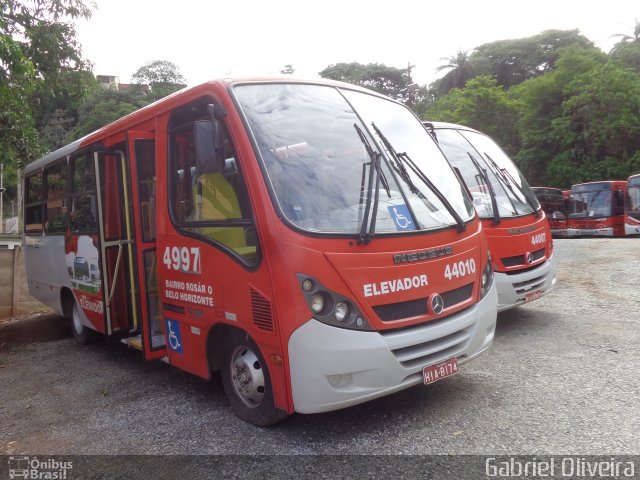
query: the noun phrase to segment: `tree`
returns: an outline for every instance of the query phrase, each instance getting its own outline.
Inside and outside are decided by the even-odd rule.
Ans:
[[[444,76],[435,83],[436,89],[440,95],[444,95],[451,90],[455,88],[464,88],[467,82],[471,79],[479,75],[485,75],[490,73],[490,65],[488,61],[485,57],[477,56],[470,57],[467,51],[463,52],[459,50],[455,56],[441,58],[441,60],[445,60],[449,63],[440,66],[436,68],[436,73],[445,70],[449,70]]]
[[[292,64],[286,64],[283,69],[283,70],[280,71],[281,74],[285,75],[291,75],[295,73],[295,70]]]
[[[553,70],[524,82],[508,90],[509,94],[519,101],[521,108],[519,127],[521,148],[515,157],[520,168],[531,183],[546,184],[553,186],[567,187],[548,177],[547,172],[548,165],[559,151],[558,140],[552,128],[553,120],[562,116],[562,105],[567,97],[566,88],[572,81],[597,69],[607,62],[607,56],[597,48],[585,49],[577,44],[559,49],[557,59]]]
[[[148,85],[150,90],[152,99],[157,100],[177,91],[185,87],[187,82],[180,72],[178,66],[172,62],[164,60],[154,60],[142,66],[131,76],[131,82],[142,85]]]
[[[99,86],[86,100],[79,110],[79,115],[78,122],[73,135],[76,138],[82,137],[144,106],[153,100],[149,97],[142,96],[134,92],[130,92],[114,90],[104,90]]]
[[[550,164],[548,173],[553,182],[579,182],[606,179],[624,179],[640,168],[640,77],[630,70],[621,68],[610,62],[584,76],[579,77],[568,85],[566,89],[567,97],[562,105],[562,115],[553,121],[552,133],[557,142],[558,150]]]
[[[487,59],[490,64],[492,74],[499,84],[508,88],[529,79],[537,77],[550,71],[554,68],[561,49],[570,45],[575,45],[584,49],[593,49],[593,43],[585,37],[577,30],[548,30],[534,36],[512,40],[502,40],[481,45],[473,52],[472,57],[479,57]]]
[[[3,0],[0,4],[0,148],[11,170],[37,158],[43,149],[37,134],[59,110],[73,110],[80,102],[86,90],[86,80],[92,76],[87,72],[88,64],[82,59],[73,19],[90,18],[91,10],[80,0],[41,0],[35,1]]]
[[[330,65],[318,73],[321,77],[349,83],[367,88],[388,96],[402,102],[408,102],[410,93],[408,87],[411,82],[409,72],[405,69],[400,69],[386,66],[378,63],[365,65],[355,62],[350,63],[340,63]]]
[[[494,79],[488,76],[478,76],[468,81],[464,89],[454,89],[428,106],[422,116],[424,120],[442,121],[461,124],[474,128],[490,136],[511,154],[515,154],[519,148],[519,140],[517,128],[517,121],[519,116],[518,103],[508,95],[504,88],[498,85]]]
[[[614,45],[610,53],[611,58],[619,65],[625,68],[631,68],[640,74],[640,22],[635,18],[635,25],[632,35],[626,34],[615,34],[611,37],[620,37],[620,41]]]

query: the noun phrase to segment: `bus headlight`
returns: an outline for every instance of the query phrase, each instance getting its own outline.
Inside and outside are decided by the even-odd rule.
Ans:
[[[355,330],[372,331],[373,329],[364,316],[359,310],[354,301],[337,293],[330,290],[325,287],[313,277],[299,273],[297,276],[299,285],[307,304],[315,319],[325,324],[337,327]]]
[[[312,311],[316,314],[318,314],[322,312],[324,308],[325,304],[325,300],[322,294],[321,293],[317,293],[312,295],[310,302],[310,307]]]
[[[340,322],[344,322],[349,316],[350,311],[348,303],[340,301],[335,304],[334,313],[336,319]]]
[[[484,298],[490,289],[493,283],[493,270],[491,266],[491,256],[489,255],[487,262],[484,268],[481,276],[480,299]]]

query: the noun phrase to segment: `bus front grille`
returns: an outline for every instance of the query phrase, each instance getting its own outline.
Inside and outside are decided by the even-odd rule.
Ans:
[[[417,316],[426,315],[428,312],[428,298],[420,298],[415,300],[375,306],[372,307],[374,311],[383,322],[387,322],[401,320]],[[461,287],[442,293],[441,296],[444,302],[444,308],[446,309],[467,301],[472,296],[474,283],[470,283]]]

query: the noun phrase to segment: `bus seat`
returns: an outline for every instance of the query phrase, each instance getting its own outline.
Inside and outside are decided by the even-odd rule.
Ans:
[[[242,211],[234,188],[222,173],[206,173],[196,177],[197,186],[194,190],[196,196],[195,201],[197,208],[197,221],[242,219]],[[201,233],[227,246],[240,254],[247,247],[245,233],[243,227],[202,227]]]

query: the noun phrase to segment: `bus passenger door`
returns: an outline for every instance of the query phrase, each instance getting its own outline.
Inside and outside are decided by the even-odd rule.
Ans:
[[[98,227],[102,270],[102,280],[104,299],[105,332],[107,336],[114,334],[129,337],[139,331],[139,314],[138,295],[136,290],[134,242],[130,210],[130,198],[127,160],[124,152],[116,150],[94,152],[94,165],[97,184]]]
[[[135,228],[135,249],[137,260],[138,282],[141,316],[141,346],[145,359],[157,359],[166,355],[166,340],[164,323],[161,314],[161,309],[157,271],[156,236],[156,175],[155,134],[151,132],[138,132],[132,131],[127,134],[128,156],[131,160],[131,180],[133,203],[133,213]]]

